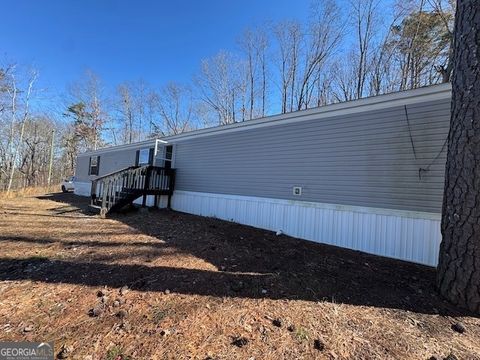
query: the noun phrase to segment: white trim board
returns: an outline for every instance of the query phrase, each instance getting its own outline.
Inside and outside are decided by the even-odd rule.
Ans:
[[[218,218],[272,231],[281,231],[287,235],[313,241],[366,252],[372,254],[394,258],[436,267],[438,259],[438,251],[441,239],[440,230],[440,216],[435,214],[383,209],[348,206],[264,198],[182,191],[175,190],[172,200],[172,208],[177,211]]]

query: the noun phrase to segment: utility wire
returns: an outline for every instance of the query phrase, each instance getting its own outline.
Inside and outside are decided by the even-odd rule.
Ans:
[[[440,150],[430,163],[425,167],[419,167],[418,174],[420,180],[422,180],[422,173],[428,172],[433,164],[435,163],[443,152],[447,144],[448,140],[448,136],[447,136]],[[404,109],[408,128],[410,140],[414,156],[415,161],[418,161],[415,147],[410,124],[407,107],[408,106],[404,105]]]

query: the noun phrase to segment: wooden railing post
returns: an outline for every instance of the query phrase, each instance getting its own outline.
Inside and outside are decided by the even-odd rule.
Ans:
[[[91,187],[91,197],[90,201],[91,205],[94,205],[97,195],[96,193],[97,189],[97,182],[96,180],[92,180]]]
[[[169,189],[168,195],[167,208],[170,209],[171,209],[171,199],[173,194],[175,181],[175,169],[170,169],[172,168],[168,169],[169,176],[168,177],[168,191]],[[165,169],[165,173],[167,176],[167,172]]]
[[[100,213],[101,216],[104,217],[108,211],[107,206],[107,196],[109,185],[109,180],[106,184],[106,180],[104,179],[101,180],[102,190],[102,201]]]
[[[142,207],[145,207],[146,205],[147,192],[150,188],[150,179],[152,168],[153,167],[149,166],[145,168],[146,172],[146,173],[144,177],[143,196]]]

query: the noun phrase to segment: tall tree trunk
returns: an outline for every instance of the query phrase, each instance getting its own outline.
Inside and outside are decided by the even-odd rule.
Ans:
[[[442,219],[442,242],[440,248],[437,278],[438,289],[443,296],[456,305],[480,313],[480,116],[480,3],[476,0],[458,0],[454,37],[454,69],[452,85],[452,110],[445,179],[445,189]]]

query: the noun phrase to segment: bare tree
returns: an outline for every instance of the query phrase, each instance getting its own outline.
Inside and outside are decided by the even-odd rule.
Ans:
[[[355,23],[356,44],[357,48],[354,59],[355,61],[356,79],[355,98],[363,98],[370,64],[370,59],[371,51],[374,46],[373,42],[376,29],[376,22],[378,22],[379,16],[377,11],[379,4],[379,0],[350,0],[350,4],[352,11],[352,18]]]
[[[395,16],[386,33],[381,41],[372,52],[371,59],[371,69],[368,75],[369,81],[369,95],[374,96],[395,91],[398,87],[399,79],[399,74],[397,65],[395,61],[395,56],[398,50],[397,45],[391,42],[392,35],[392,31],[398,20]]]
[[[262,28],[246,29],[239,41],[242,52],[245,57],[246,77],[246,87],[247,105],[246,118],[251,119],[265,115],[267,95],[267,56],[266,52],[268,48],[268,39],[265,32]]]
[[[157,91],[152,89],[145,93],[143,105],[144,105],[144,110],[145,122],[147,138],[151,138],[157,136],[163,132],[159,125],[161,117],[158,110],[159,99],[159,95]]]
[[[22,174],[24,187],[29,186],[36,186],[48,183],[50,155],[53,150],[52,146],[53,134],[54,129],[58,128],[57,124],[50,118],[46,116],[39,116],[35,115],[29,117],[25,125],[25,134],[24,132],[25,145],[19,154],[19,162],[18,171]]]
[[[303,54],[300,54],[304,67],[300,70],[299,77],[299,82],[296,88],[296,109],[299,110],[308,108],[312,102],[318,104],[318,98],[314,101],[313,96],[314,91],[316,90],[321,92],[322,76],[326,62],[331,58],[343,34],[343,27],[338,6],[334,1],[318,1],[312,5],[312,18],[308,28],[307,33],[304,37],[305,45]]]
[[[215,113],[218,120],[218,124],[222,125],[236,122],[244,119],[245,111],[246,73],[245,63],[237,57],[230,53],[223,51],[212,58],[203,60],[200,74],[195,79],[196,88],[199,92],[200,99],[206,103]],[[240,119],[237,113],[241,114]]]
[[[267,99],[268,89],[267,79],[268,73],[268,69],[267,52],[269,48],[269,43],[268,36],[264,29],[257,29],[257,35],[255,43],[255,48],[257,59],[259,64],[260,78],[260,100],[261,104],[259,116],[264,117],[266,114]]]
[[[23,112],[20,117],[19,122],[19,127],[18,140],[15,142],[15,131],[17,122],[18,110],[18,94],[19,96],[18,80],[16,76],[15,71],[11,71],[9,75],[11,80],[9,89],[7,90],[11,99],[11,144],[13,147],[12,155],[10,161],[10,167],[9,171],[8,184],[6,189],[7,193],[10,192],[12,185],[20,151],[23,145],[24,139],[25,125],[30,114],[30,102],[33,90],[33,88],[38,76],[36,70],[32,70],[27,81],[26,91],[22,92],[23,98]]]
[[[60,158],[60,163],[61,173],[70,175],[75,173],[76,158],[80,150],[79,139],[75,133],[75,128],[74,124],[69,123],[63,124],[60,128],[60,143],[59,148],[63,149]]]
[[[105,92],[99,77],[90,70],[85,72],[84,77],[79,81],[73,84],[70,89],[73,104],[68,106],[66,114],[74,118],[75,124],[75,130],[78,136],[81,138],[84,145],[87,149],[98,149],[103,143],[102,134],[106,125],[110,120],[109,113],[106,105],[108,101]]]
[[[303,35],[300,24],[295,21],[285,21],[274,26],[273,31],[276,42],[278,53],[274,60],[277,64],[280,79],[278,80],[280,90],[281,102],[281,112],[285,113],[293,110],[294,100],[294,94],[298,65],[300,48],[303,41]]]
[[[347,60],[356,56],[351,52],[347,55],[341,57],[335,61],[332,65],[332,71],[335,84],[332,92],[332,96],[334,100],[340,102],[345,101],[349,101],[354,100],[357,96],[356,89],[357,81],[357,69],[355,65]]]
[[[257,60],[255,52],[255,36],[252,30],[248,29],[244,31],[243,36],[240,41],[240,45],[246,57],[247,71],[247,77],[248,89],[249,93],[248,106],[249,106],[248,113],[248,118],[251,119],[253,118],[255,102],[255,95],[257,64]]]
[[[194,125],[192,121],[193,102],[191,90],[187,87],[171,82],[166,85],[161,91],[159,96],[158,103],[160,115],[163,121],[164,126],[162,131],[162,135],[174,135],[182,133],[186,131],[194,129]]]
[[[51,152],[51,134],[53,129],[61,127],[46,114],[39,114],[42,100],[37,84],[38,73],[35,69],[31,69],[18,65],[11,65],[4,68],[0,82],[0,101],[3,109],[0,113],[0,177],[1,189],[8,192],[23,187],[41,185],[45,184],[48,176],[48,159]],[[60,170],[54,173],[59,174]]]
[[[132,143],[134,140],[134,124],[135,120],[134,118],[135,108],[134,100],[132,97],[132,91],[131,87],[127,82],[118,86],[118,93],[120,105],[119,107],[120,109],[122,128],[123,134],[123,143]]]

